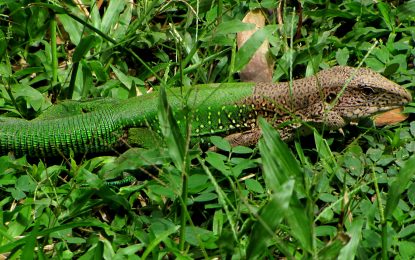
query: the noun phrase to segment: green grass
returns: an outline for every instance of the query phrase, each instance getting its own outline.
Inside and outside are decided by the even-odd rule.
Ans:
[[[275,258],[362,259],[407,259],[415,256],[415,184],[412,176],[415,171],[415,124],[409,118],[406,122],[381,128],[350,126],[344,129],[345,136],[335,133],[318,133],[285,145],[267,123],[261,122],[264,135],[256,148],[232,147],[223,139],[214,137],[211,141],[225,152],[202,152],[196,147],[189,146],[187,134],[176,130],[174,136],[167,131],[163,133],[163,146],[150,149],[132,149],[122,154],[94,157],[30,160],[9,155],[0,157],[0,255],[13,259],[48,258],[92,258],[125,259],[176,257],[181,259],[200,258]],[[124,99],[146,91],[146,86],[162,86],[159,112],[161,124],[176,129],[163,92],[164,88],[204,83],[237,81],[237,74],[265,37],[270,41],[272,57],[275,61],[274,80],[281,81],[304,76],[337,64],[370,67],[410,90],[414,88],[415,1],[333,1],[303,0],[303,20],[300,37],[294,39],[298,18],[291,5],[284,8],[284,26],[277,25],[275,14],[269,14],[267,26],[258,33],[247,48],[235,49],[235,33],[251,27],[239,23],[248,10],[260,7],[276,9],[277,1],[137,1],[131,6],[128,0],[106,2],[98,9],[94,1],[83,1],[90,16],[68,1],[28,1],[0,1],[0,106],[4,116],[34,118],[50,105],[64,99],[83,99],[93,97],[113,97]],[[126,176],[135,176],[135,182],[119,187],[106,185],[106,181]],[[414,113],[414,104],[409,104],[405,111]]]

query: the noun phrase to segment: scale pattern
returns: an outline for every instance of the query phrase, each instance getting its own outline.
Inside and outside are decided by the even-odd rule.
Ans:
[[[180,127],[184,131],[187,116],[191,116],[192,136],[199,140],[214,135],[226,136],[232,145],[254,145],[262,133],[257,124],[257,117],[263,117],[276,127],[284,140],[291,140],[296,133],[307,134],[308,126],[329,130],[336,130],[353,121],[402,106],[412,100],[411,94],[399,85],[368,69],[358,69],[340,66],[324,70],[311,77],[295,80],[290,83],[279,83],[275,84],[261,83],[212,84],[181,89],[175,88],[167,91],[169,103]],[[123,101],[101,100],[70,103],[66,105],[70,113],[61,117],[55,115],[63,106],[49,111],[43,118],[30,121],[19,119],[0,119],[0,154],[13,152],[17,155],[28,155],[38,157],[69,155],[71,151],[78,154],[108,151],[121,142],[119,138],[124,138],[128,128],[140,128],[149,127],[159,133],[158,118],[159,104],[157,94],[153,93]]]
[[[33,121],[28,121],[21,119],[6,120],[5,122],[0,121],[0,154],[4,154],[12,150],[18,156],[25,154],[38,157],[48,157],[52,155],[69,155],[71,149],[77,153],[89,153],[107,151],[117,143],[123,132],[114,115],[109,108],[104,110],[97,110],[96,112],[83,114],[56,119]]]

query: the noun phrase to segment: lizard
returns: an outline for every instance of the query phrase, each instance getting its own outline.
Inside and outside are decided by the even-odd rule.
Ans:
[[[184,129],[186,120],[190,119],[192,131],[191,140],[203,140],[213,135],[226,137],[232,145],[254,145],[262,135],[257,123],[259,117],[265,118],[273,127],[277,128],[283,140],[290,141],[297,133],[306,135],[310,126],[331,130],[339,129],[354,121],[405,105],[412,100],[411,94],[404,88],[368,68],[356,68],[344,66],[336,66],[321,71],[312,76],[287,82],[273,83],[233,83],[198,85],[185,89],[174,88],[168,90],[168,100],[179,126]],[[36,157],[46,157],[67,155],[72,151],[76,154],[93,153],[107,151],[120,144],[122,139],[128,140],[131,129],[144,128],[156,133],[160,132],[158,118],[157,93],[151,93],[122,101],[108,98],[83,102],[71,102],[53,106],[38,118],[30,120],[0,117],[0,154],[11,152],[18,156],[25,155]],[[60,116],[63,110],[67,110],[71,115]],[[148,138],[142,135],[141,139]],[[183,113],[184,110],[191,113]]]

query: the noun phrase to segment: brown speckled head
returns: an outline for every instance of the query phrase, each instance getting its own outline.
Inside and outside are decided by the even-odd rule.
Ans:
[[[252,96],[245,99],[243,104],[252,106],[258,115],[265,117],[276,126],[284,122],[291,121],[297,119],[315,126],[333,130],[338,129],[353,121],[402,106],[412,100],[411,94],[402,87],[370,69],[364,68],[357,69],[352,67],[338,66],[320,72],[313,76],[288,82],[273,84],[260,83],[256,85]],[[296,123],[283,128],[280,132],[283,139],[291,139],[294,132],[301,128],[302,124]]]
[[[348,121],[370,116],[380,112],[387,111],[404,105],[412,100],[411,94],[407,90],[370,69],[364,68],[357,69],[349,67],[335,67],[327,71],[330,74],[337,75],[337,79],[332,80],[328,82],[330,84],[322,84],[322,86],[331,86],[331,88],[324,88],[323,91],[325,99],[326,108],[336,112],[343,118]],[[319,73],[326,81],[324,71]]]
[[[352,67],[338,66],[320,72],[313,76],[293,81],[292,84],[288,83],[268,84],[258,84],[255,88],[252,98],[248,98],[246,102],[255,105],[255,109],[261,111],[274,111],[278,117],[292,113],[302,115],[303,120],[309,121],[313,121],[312,118],[320,118],[329,111],[336,114],[347,121],[370,116],[374,114],[392,109],[404,105],[412,100],[410,93],[402,87],[370,69],[364,68],[357,69]]]

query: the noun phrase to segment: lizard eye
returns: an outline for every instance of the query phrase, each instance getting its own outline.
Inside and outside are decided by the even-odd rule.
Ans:
[[[362,89],[362,93],[367,96],[372,95],[376,93],[375,90],[369,87],[363,87]]]
[[[335,99],[337,95],[334,93],[329,93],[326,97],[325,99],[326,103],[332,103]]]

